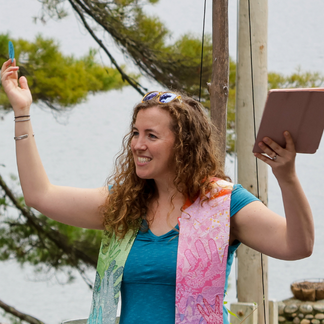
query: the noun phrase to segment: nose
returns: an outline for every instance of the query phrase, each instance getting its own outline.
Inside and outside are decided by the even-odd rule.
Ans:
[[[146,140],[145,142],[145,137],[141,136],[139,136],[137,137],[135,139],[135,136],[132,140],[133,148],[135,150],[141,151],[145,151],[147,149]]]

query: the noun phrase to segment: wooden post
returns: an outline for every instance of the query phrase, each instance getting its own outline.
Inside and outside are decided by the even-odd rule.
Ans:
[[[278,302],[274,300],[269,300],[269,324],[278,324]]]
[[[257,310],[257,305],[253,303],[232,303],[230,306],[231,312],[235,314],[236,316],[235,318],[232,314],[230,317],[230,323],[233,324],[242,324],[240,323],[249,324],[258,324],[257,319],[258,321]]]
[[[239,0],[238,5],[238,33],[237,66],[236,93],[236,117],[238,181],[244,187],[256,196],[259,194],[259,199],[267,205],[267,165],[261,161],[257,161],[252,152],[252,148],[255,140],[254,127],[254,117],[257,132],[261,118],[267,94],[267,0]],[[243,245],[238,250],[238,273],[237,292],[239,302],[256,302],[258,305],[258,324],[264,323],[264,314],[262,285],[261,274],[261,257],[259,253]],[[263,256],[264,283],[266,308],[265,313],[267,317],[266,322],[269,323],[268,318],[268,276],[267,257]],[[251,64],[253,68],[253,90],[252,87],[252,72]],[[253,112],[253,93],[254,99],[255,115]],[[250,35],[252,46],[252,56],[250,48]],[[258,170],[258,183],[257,180],[257,168]]]
[[[229,81],[229,59],[228,36],[228,0],[213,0],[213,45],[213,63],[211,83],[209,86],[211,105],[211,120],[218,130],[218,134],[220,141],[220,159],[222,162],[222,168],[225,164],[226,148],[226,137],[227,115],[227,105]]]

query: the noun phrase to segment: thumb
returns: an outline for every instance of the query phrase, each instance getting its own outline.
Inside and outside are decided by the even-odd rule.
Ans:
[[[29,90],[28,83],[26,77],[22,76],[21,78],[20,76],[19,83],[21,88],[25,90]]]
[[[284,134],[284,136],[286,140],[286,149],[288,149],[290,151],[295,151],[295,145],[293,139],[291,135],[288,131],[285,131]]]

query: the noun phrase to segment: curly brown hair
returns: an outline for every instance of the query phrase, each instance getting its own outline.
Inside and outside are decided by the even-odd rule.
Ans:
[[[187,199],[189,198],[192,202],[196,199],[198,194],[202,197],[206,197],[205,193],[211,189],[210,178],[215,177],[225,180],[229,180],[221,166],[222,165],[218,158],[218,149],[217,132],[206,113],[204,107],[197,101],[181,93],[181,100],[177,100],[164,104],[158,102],[156,98],[136,105],[134,109],[129,133],[123,138],[122,149],[116,159],[114,173],[108,178],[108,182],[114,185],[105,203],[101,208],[104,215],[104,225],[107,231],[115,232],[116,236],[123,238],[129,229],[139,229],[143,216],[147,214],[148,205],[156,196],[157,190],[153,179],[142,179],[137,176],[131,146],[131,142],[133,135],[133,127],[136,121],[137,115],[140,110],[158,106],[159,108],[169,112],[172,120],[170,127],[175,134],[174,153],[175,176],[173,183],[176,189]]]

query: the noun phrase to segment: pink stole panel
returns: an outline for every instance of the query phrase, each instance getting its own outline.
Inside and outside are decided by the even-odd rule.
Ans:
[[[215,179],[211,199],[207,200],[202,204],[199,197],[189,206],[185,208],[179,220],[179,225],[180,229],[177,262],[176,293],[176,324],[223,324],[223,299],[226,276],[226,270],[229,240],[230,218],[230,203],[233,184],[222,180]],[[205,196],[210,197],[210,192]]]

